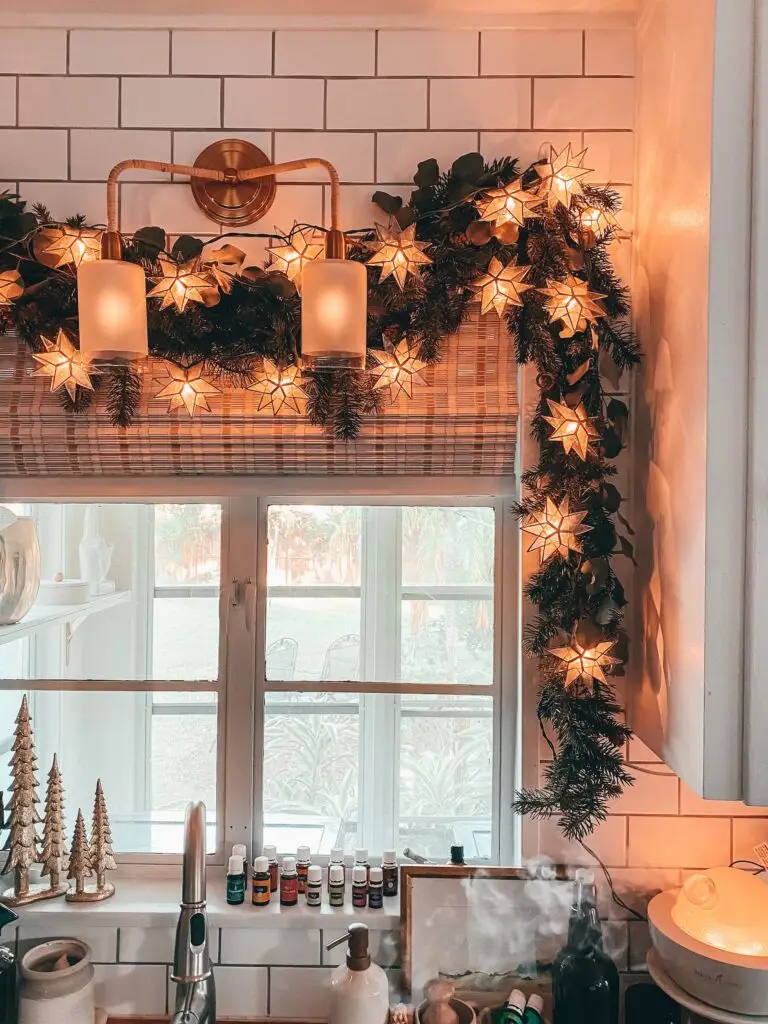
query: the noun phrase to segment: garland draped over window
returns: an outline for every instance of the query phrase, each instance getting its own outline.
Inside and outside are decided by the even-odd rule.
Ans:
[[[556,818],[566,838],[584,839],[606,815],[610,801],[632,782],[622,753],[629,734],[608,677],[622,673],[629,645],[622,627],[625,594],[613,567],[615,556],[633,557],[630,526],[622,516],[614,462],[625,444],[629,409],[605,388],[639,361],[639,349],[629,325],[629,294],[613,271],[608,248],[617,235],[618,193],[586,184],[585,153],[573,154],[570,147],[521,171],[511,157],[487,163],[476,152],[460,157],[445,174],[431,158],[419,164],[409,202],[382,192],[373,195],[386,223],[347,233],[350,258],[368,263],[368,369],[304,371],[300,364],[300,276],[302,261],[318,256],[317,226],[299,224],[274,247],[268,269],[247,267],[236,246],[181,236],[168,252],[164,230],[145,227],[126,240],[125,258],[142,266],[148,276],[149,354],[167,361],[169,375],[161,396],[183,415],[207,407],[223,389],[247,387],[259,391],[276,416],[288,399],[304,402],[309,419],[341,439],[354,439],[365,416],[376,415],[388,390],[393,398],[421,386],[419,371],[440,360],[444,339],[458,330],[474,301],[505,319],[520,364],[534,364],[540,399],[530,429],[540,445],[540,461],[523,474],[524,495],[515,510],[542,563],[524,589],[537,611],[524,636],[525,652],[539,660],[541,686],[537,712],[552,753],[540,790],[519,792],[515,806],[520,813]],[[105,367],[92,377],[78,361],[76,265],[96,255],[98,231],[79,217],[55,225],[40,204],[28,211],[19,197],[0,195],[0,333],[13,331],[27,344],[68,411],[83,414],[104,394],[113,422],[128,429],[141,399],[142,377],[131,367]]]

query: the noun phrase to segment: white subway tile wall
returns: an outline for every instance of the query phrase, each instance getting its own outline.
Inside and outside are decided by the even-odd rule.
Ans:
[[[613,25],[577,30],[571,17],[544,30],[524,26],[501,29],[321,31],[117,29],[2,28],[0,39],[0,180],[30,201],[44,201],[57,219],[81,212],[93,223],[103,223],[106,213],[103,183],[113,163],[131,157],[190,162],[216,138],[244,137],[278,161],[305,155],[325,156],[338,165],[343,180],[343,223],[354,228],[372,223],[376,212],[369,199],[376,187],[407,196],[417,162],[435,156],[444,168],[459,154],[478,148],[489,158],[510,154],[525,164],[546,153],[548,145],[586,147],[598,182],[633,185],[633,32]],[[637,783],[588,843],[610,868],[621,896],[633,907],[642,911],[649,893],[680,883],[684,871],[751,854],[754,843],[768,838],[767,812],[729,804],[706,804],[680,784],[640,741],[629,743],[629,760],[663,776],[637,775]],[[212,932],[222,1014],[322,1015],[329,969],[344,953],[320,951],[338,932],[286,932],[277,938],[259,929],[226,929]],[[172,950],[171,929],[86,929],[98,962],[99,997],[112,1012],[163,1012],[167,1006],[167,972]],[[139,172],[126,175],[121,190],[121,228],[127,232],[148,223],[162,224],[172,233],[218,234],[219,227],[200,214],[185,183]],[[285,180],[264,224],[285,229],[296,221],[328,223],[328,189],[310,170]],[[613,919],[610,946],[622,966],[641,967],[647,934],[601,890],[603,914]],[[541,825],[538,849],[556,858],[589,864],[591,856],[576,844],[565,844],[553,824]],[[373,938],[377,957],[388,970],[398,964],[397,934],[386,932]],[[241,243],[254,261],[264,252],[261,239]],[[43,938],[43,929],[22,926],[19,941]]]

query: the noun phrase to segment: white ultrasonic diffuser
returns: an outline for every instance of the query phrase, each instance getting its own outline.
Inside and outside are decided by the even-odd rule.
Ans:
[[[377,965],[372,963],[369,951],[369,940],[368,927],[363,924],[351,924],[346,935],[327,946],[329,950],[345,941],[349,943],[345,964],[335,969],[331,977],[331,994],[329,1024],[387,1024],[389,1012],[389,987],[386,973]]]

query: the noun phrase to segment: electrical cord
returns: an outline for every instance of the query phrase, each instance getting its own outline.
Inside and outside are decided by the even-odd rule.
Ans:
[[[616,890],[609,870],[597,854],[582,840],[578,840],[579,844],[591,858],[595,860],[603,872],[611,893],[612,900],[616,905],[629,914],[632,919],[641,922],[647,922],[647,917],[628,905],[618,894]]]

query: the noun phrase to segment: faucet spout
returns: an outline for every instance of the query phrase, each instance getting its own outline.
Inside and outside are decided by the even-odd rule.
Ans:
[[[205,805],[201,802],[187,805],[185,822],[181,908],[177,927],[173,970],[171,978],[176,984],[176,996],[172,1024],[215,1024],[215,988],[208,947],[208,931],[206,909],[205,838],[206,818]]]

